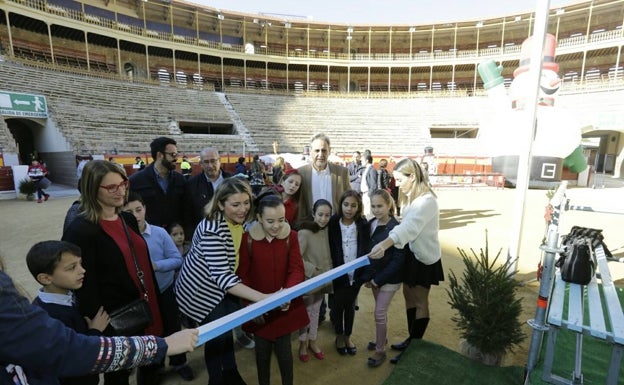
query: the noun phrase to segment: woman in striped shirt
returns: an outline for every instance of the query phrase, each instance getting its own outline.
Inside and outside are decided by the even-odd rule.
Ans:
[[[239,309],[239,298],[254,302],[261,300],[268,296],[243,284],[235,272],[238,262],[238,251],[243,233],[243,223],[252,217],[251,205],[252,199],[251,187],[246,180],[236,177],[227,179],[218,187],[212,200],[206,207],[206,218],[199,223],[192,238],[192,244],[182,266],[176,285],[176,298],[186,326],[195,327],[218,319]],[[229,331],[204,344],[204,357],[209,376],[209,385],[240,385],[245,384],[237,369],[234,352],[232,333]]]

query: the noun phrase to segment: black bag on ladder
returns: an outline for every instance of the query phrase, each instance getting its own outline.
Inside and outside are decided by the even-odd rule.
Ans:
[[[571,283],[586,285],[590,282],[595,272],[595,264],[592,254],[593,250],[589,239],[580,237],[575,239],[567,245],[565,251],[556,262],[556,266],[560,268],[561,276],[562,280]]]

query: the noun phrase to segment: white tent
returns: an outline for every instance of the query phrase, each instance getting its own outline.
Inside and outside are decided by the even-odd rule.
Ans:
[[[260,156],[259,158],[268,165],[275,163],[275,159],[280,156],[284,158],[285,162],[291,165],[290,166],[294,168],[298,168],[307,164],[307,161],[302,158],[304,157],[300,154],[288,153],[282,153],[278,154],[268,154]]]

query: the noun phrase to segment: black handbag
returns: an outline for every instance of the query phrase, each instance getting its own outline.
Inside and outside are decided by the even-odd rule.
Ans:
[[[126,236],[128,240],[134,264],[139,282],[143,293],[143,297],[135,300],[119,308],[114,310],[109,314],[110,318],[110,324],[115,330],[117,334],[127,336],[137,334],[142,334],[144,329],[153,322],[153,317],[149,307],[147,290],[144,281],[144,274],[138,264],[135,249],[123,217],[122,222]]]
[[[147,301],[143,299],[137,299],[126,305],[113,311],[109,314],[110,318],[110,324],[115,330],[117,334],[127,336],[131,335],[142,334],[144,330],[152,321],[152,315]]]
[[[557,260],[556,266],[560,268],[561,277],[563,281],[583,285],[587,285],[591,280],[595,272],[595,266],[592,254],[591,241],[587,238],[577,238],[567,245],[565,253]]]

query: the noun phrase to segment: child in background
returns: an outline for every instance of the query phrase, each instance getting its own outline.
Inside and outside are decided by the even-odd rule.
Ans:
[[[285,208],[281,198],[275,195],[268,195],[259,200],[256,211],[257,221],[243,237],[239,251],[239,262],[237,274],[245,285],[262,292],[272,293],[284,288],[292,287],[304,281],[304,268],[296,232],[292,231],[285,217]],[[309,320],[301,297],[267,313],[244,325],[243,330],[254,334],[257,371],[259,385],[270,385],[271,359],[274,350],[276,355],[283,385],[293,385],[293,363],[290,334],[308,324]]]
[[[81,264],[81,251],[79,247],[69,242],[51,240],[37,243],[27,253],[26,260],[29,271],[42,287],[33,303],[43,309],[52,317],[57,319],[78,333],[90,335],[100,335],[109,323],[109,316],[101,307],[93,319],[83,318],[80,313],[74,299],[73,290],[79,289],[82,285],[85,271]],[[97,385],[100,377],[96,374],[84,376],[63,378],[59,380],[62,385]]]
[[[370,250],[370,229],[367,221],[363,216],[363,207],[360,193],[354,190],[347,190],[341,196],[336,214],[330,219],[328,227],[329,239],[333,267],[337,267],[354,260],[359,257],[367,254]],[[333,280],[333,302],[331,308],[334,317],[333,321],[336,334],[335,348],[340,355],[355,355],[357,351],[355,344],[351,341],[355,312],[356,301],[360,286],[364,282],[360,280],[361,268]]]
[[[332,211],[331,203],[324,199],[318,199],[313,206],[313,216],[314,222],[306,222],[302,223],[298,232],[298,237],[305,270],[305,278],[309,279],[331,270],[332,264],[329,246],[327,227]],[[299,359],[303,362],[309,361],[308,349],[310,349],[315,357],[320,360],[326,357],[316,343],[318,332],[318,324],[320,309],[325,293],[332,293],[332,285],[328,284],[306,294],[303,298],[310,321],[310,324],[299,331]]]
[[[160,293],[160,307],[166,335],[180,331],[180,319],[174,293],[175,272],[182,266],[182,257],[176,246],[169,235],[163,228],[147,223],[146,218],[147,211],[142,197],[137,192],[130,192],[123,210],[132,214],[136,218],[139,230],[147,245],[150,258]],[[189,365],[185,353],[169,357],[170,364],[182,379],[189,381],[194,380],[194,374]]]
[[[376,337],[375,342],[368,343],[368,350],[375,350],[374,356],[368,358],[368,367],[378,367],[386,360],[386,348],[388,316],[388,309],[391,301],[396,292],[400,288],[402,280],[402,270],[404,262],[404,251],[395,247],[389,247],[381,259],[372,260],[370,265],[364,268],[362,278],[365,283],[364,286],[371,289],[375,300],[374,318],[375,322]],[[390,194],[385,189],[379,189],[374,191],[371,197],[371,211],[374,216],[369,222],[371,234],[371,243],[375,244],[385,239],[393,228],[400,223],[394,217],[395,208],[394,202]]]
[[[38,159],[33,159],[31,164],[28,168],[28,175],[30,179],[34,182],[37,194],[37,203],[42,203],[42,199],[48,201],[50,195],[46,193],[44,189],[47,188],[48,183],[46,177],[48,173],[47,169],[44,165],[40,163]]]
[[[183,258],[185,257],[191,245],[187,242],[185,242],[185,234],[184,229],[181,224],[177,223],[178,222],[174,222],[170,224],[166,227],[167,234],[169,234],[177,248]]]
[[[280,193],[286,210],[286,219],[291,226],[293,226],[297,217],[298,209],[298,203],[301,185],[302,183],[302,178],[296,169],[291,169],[283,174],[283,176],[279,182],[282,190]]]

